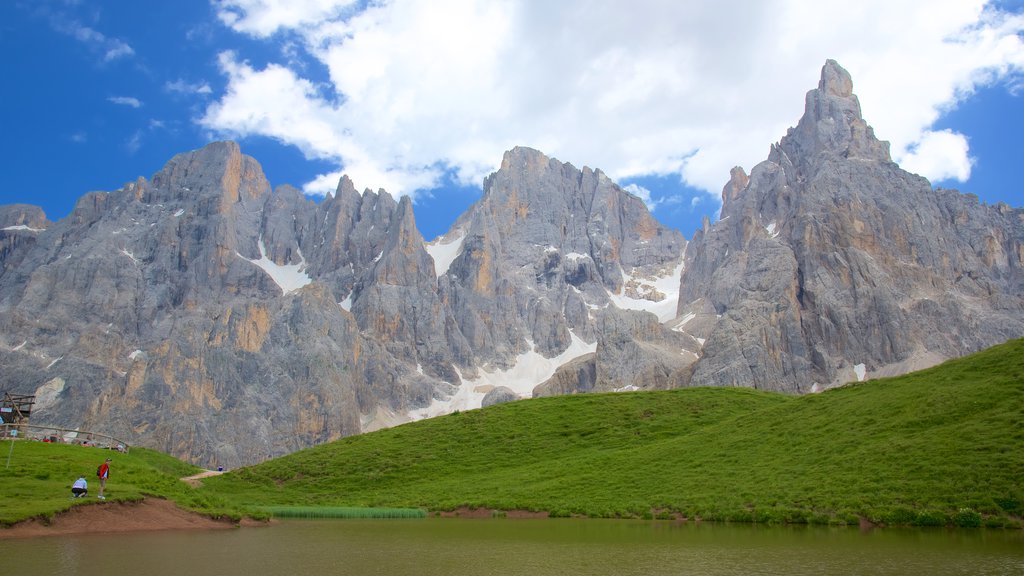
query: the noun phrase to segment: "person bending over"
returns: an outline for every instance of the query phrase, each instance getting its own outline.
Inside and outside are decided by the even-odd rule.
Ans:
[[[80,478],[73,483],[71,491],[74,498],[81,498],[87,496],[87,482],[83,474]]]

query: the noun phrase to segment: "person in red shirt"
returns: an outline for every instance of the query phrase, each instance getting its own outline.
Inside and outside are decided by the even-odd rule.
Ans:
[[[103,464],[99,468],[97,472],[99,479],[99,488],[98,499],[105,499],[104,493],[106,482],[109,476],[111,459],[107,458]]]

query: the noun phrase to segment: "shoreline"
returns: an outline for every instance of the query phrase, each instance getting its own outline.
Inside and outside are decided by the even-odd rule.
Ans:
[[[239,521],[213,518],[179,508],[173,501],[156,498],[147,498],[138,502],[120,502],[116,501],[75,506],[68,510],[60,512],[47,520],[36,518],[21,521],[0,529],[0,540],[18,538],[28,538],[52,536],[181,530],[219,530],[253,526],[265,526],[269,523],[246,519]]]

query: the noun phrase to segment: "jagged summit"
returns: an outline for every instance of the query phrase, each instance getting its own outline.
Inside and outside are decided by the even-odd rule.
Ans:
[[[823,67],[818,87],[807,92],[804,116],[747,176],[741,169],[733,169],[723,191],[722,220],[697,232],[689,247],[680,290],[680,313],[694,319],[681,328],[705,341],[691,385],[743,385],[806,392],[870,376],[900,373],[983,348],[1024,333],[1024,224],[1019,211],[988,207],[954,191],[933,190],[926,179],[903,171],[891,161],[887,143],[878,140],[863,118],[850,74],[831,59]]]
[[[319,204],[288,185],[272,191],[257,162],[227,141],[175,156],[150,181],[140,178],[113,192],[86,193],[69,217],[49,224],[41,210],[23,206],[0,207],[0,389],[39,396],[33,417],[50,424],[105,432],[208,465],[245,465],[342,436],[506,399],[574,392],[663,389],[691,385],[732,385],[805,392],[866,377],[901,372],[1024,334],[1024,212],[1003,206],[991,208],[898,169],[862,118],[849,74],[829,60],[799,122],[749,174],[735,167],[723,192],[722,219],[697,232],[692,243],[656,222],[644,204],[594,168],[576,168],[528,147],[514,147],[485,181],[482,196],[439,242],[424,244],[408,196],[397,201],[385,191],[358,191],[347,177]]]
[[[804,114],[795,128],[790,129],[770,158],[777,163],[783,163],[779,153],[787,155],[800,168],[807,169],[807,162],[822,154],[865,160],[890,162],[889,144],[876,138],[873,130],[863,118],[859,100],[853,92],[853,84],[850,74],[832,59],[823,66],[818,88],[807,91]]]
[[[849,98],[853,96],[853,83],[850,74],[834,60],[828,59],[822,69],[821,76],[818,87],[818,91],[833,96],[844,98]]]

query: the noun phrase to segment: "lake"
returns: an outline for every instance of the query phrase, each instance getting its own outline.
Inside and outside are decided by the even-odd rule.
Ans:
[[[287,520],[268,527],[231,530],[64,536],[0,541],[4,572],[21,576],[48,574],[173,576],[208,574],[248,576],[275,574],[426,576],[473,575],[569,576],[574,575],[724,575],[769,574],[802,575],[848,574],[869,575],[1024,575],[1024,532],[995,530],[891,529],[862,531],[856,528],[785,527],[645,521],[552,519],[544,520],[490,519],[482,520],[432,518],[420,520]]]

